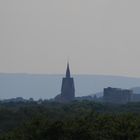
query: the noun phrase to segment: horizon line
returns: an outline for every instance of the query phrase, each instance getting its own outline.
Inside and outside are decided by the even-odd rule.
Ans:
[[[134,78],[135,78],[139,79],[140,77],[139,76],[135,76],[121,75],[117,75],[113,74],[115,75],[111,74],[93,74],[89,73],[91,74],[83,73],[78,74],[76,73],[71,74],[74,76],[79,76],[77,75],[81,76],[79,75],[83,76],[81,75],[86,76],[106,76],[119,77]],[[63,73],[37,73],[23,72],[0,72],[0,74],[14,74],[29,75],[66,75]]]

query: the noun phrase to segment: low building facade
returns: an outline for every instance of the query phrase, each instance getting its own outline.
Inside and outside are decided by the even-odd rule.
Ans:
[[[124,104],[132,101],[132,99],[133,91],[131,90],[125,89],[115,88],[107,87],[109,88],[104,88],[103,99],[104,102],[111,103],[120,104]]]

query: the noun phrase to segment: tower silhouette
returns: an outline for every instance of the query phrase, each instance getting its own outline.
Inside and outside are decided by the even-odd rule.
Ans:
[[[66,75],[62,80],[61,94],[57,95],[55,98],[56,101],[63,102],[68,102],[74,100],[75,96],[75,91],[74,80],[71,76],[70,71],[69,63],[68,61],[66,71]]]
[[[71,76],[70,72],[69,63],[67,63],[66,75],[67,76],[63,78],[62,83],[61,92],[61,96],[64,100],[69,101],[73,100],[75,97],[75,93],[74,80]]]

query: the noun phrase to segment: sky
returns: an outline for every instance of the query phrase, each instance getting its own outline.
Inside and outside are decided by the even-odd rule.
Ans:
[[[140,1],[138,0],[69,0],[0,0],[0,72],[9,73],[23,73],[56,74],[61,74],[65,72],[67,60],[69,60],[72,73],[75,74],[92,74],[115,75],[129,76],[136,77],[140,77],[140,15],[139,17],[140,9],[139,7]]]

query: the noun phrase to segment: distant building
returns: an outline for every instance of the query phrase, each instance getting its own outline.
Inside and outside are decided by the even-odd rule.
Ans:
[[[64,77],[62,81],[61,94],[57,95],[55,98],[56,101],[63,102],[67,102],[71,101],[75,99],[75,91],[74,80],[71,76],[70,72],[69,63],[67,65],[66,73],[66,77]]]
[[[132,102],[140,102],[140,94],[133,94],[132,97]]]
[[[124,104],[128,102],[132,101],[132,97],[133,91],[131,90],[116,88],[113,88],[109,87],[104,89],[103,100],[104,102],[113,103],[120,104]]]

